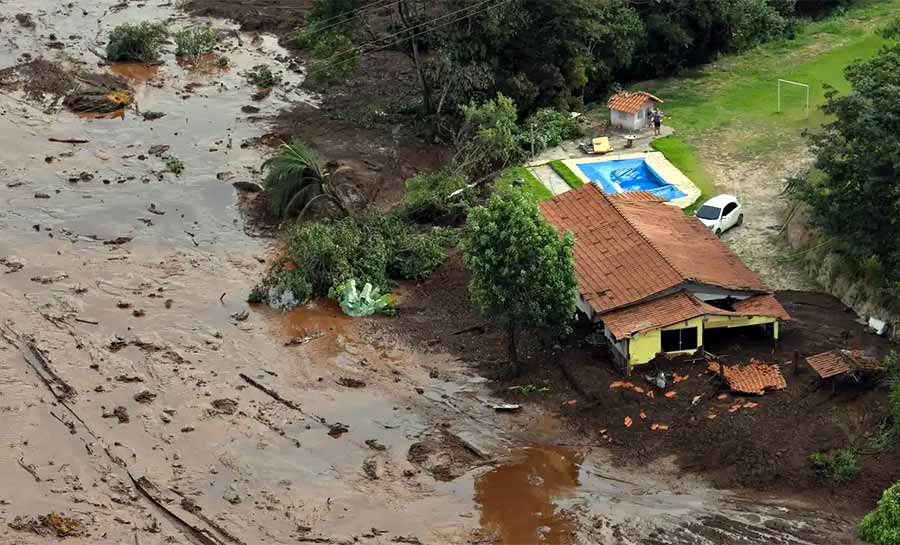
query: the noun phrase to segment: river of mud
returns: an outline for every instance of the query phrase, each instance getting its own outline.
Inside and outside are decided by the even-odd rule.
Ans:
[[[782,505],[773,499],[736,497],[661,465],[638,473],[615,468],[606,451],[563,435],[553,417],[530,407],[516,413],[495,412],[483,380],[448,354],[417,352],[394,337],[345,319],[334,306],[321,302],[285,314],[246,305],[245,298],[275,247],[270,239],[250,237],[233,182],[259,182],[268,118],[295,101],[317,102],[300,88],[305,73],[273,36],[244,33],[225,21],[209,21],[221,32],[220,52],[230,63],[178,64],[169,43],[161,66],[98,65],[103,38],[119,23],[159,19],[172,29],[203,22],[183,15],[173,3],[94,1],[6,0],[0,3],[0,70],[41,57],[69,70],[113,73],[125,78],[135,92],[135,105],[113,115],[78,116],[62,107],[60,96],[36,100],[25,87],[0,91],[0,496],[0,543],[155,543],[250,544],[263,543],[836,543],[846,533],[839,523],[817,518],[808,507]],[[243,74],[258,64],[271,65],[283,82],[262,100]],[[163,154],[177,157],[185,167],[179,176],[166,170]],[[166,116],[147,122],[140,112],[162,112]]]

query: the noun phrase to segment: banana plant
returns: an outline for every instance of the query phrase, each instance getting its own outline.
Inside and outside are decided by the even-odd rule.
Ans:
[[[344,288],[340,305],[344,313],[352,317],[359,317],[370,316],[378,313],[391,315],[394,311],[393,304],[390,293],[382,293],[370,283],[366,283],[361,290],[357,289],[356,280],[350,279],[346,284]]]

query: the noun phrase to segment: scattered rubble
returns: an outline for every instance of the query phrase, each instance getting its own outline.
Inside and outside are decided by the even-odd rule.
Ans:
[[[753,358],[750,363],[746,365],[725,366],[712,361],[708,366],[708,370],[722,375],[732,391],[749,394],[763,395],[768,390],[782,390],[786,388],[786,382],[778,366],[774,364],[767,364]]]

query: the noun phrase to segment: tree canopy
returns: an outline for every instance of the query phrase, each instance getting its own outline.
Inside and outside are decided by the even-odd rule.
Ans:
[[[520,329],[526,327],[541,327],[559,331],[574,317],[577,287],[572,251],[575,238],[568,232],[561,236],[555,227],[543,217],[537,205],[528,199],[520,192],[513,190],[503,194],[494,194],[484,205],[470,210],[464,234],[460,243],[466,267],[470,274],[470,295],[474,305],[484,316],[505,326],[509,336],[509,356],[514,372],[518,371],[517,337]]]
[[[801,183],[798,196],[810,205],[815,224],[837,240],[852,262],[860,263],[873,279],[881,279],[888,298],[900,305],[900,184],[900,138],[900,100],[900,42],[885,47],[871,60],[854,63],[844,73],[853,90],[843,96],[830,88],[823,111],[835,117],[813,141],[816,155],[815,167],[825,176],[811,176]]]

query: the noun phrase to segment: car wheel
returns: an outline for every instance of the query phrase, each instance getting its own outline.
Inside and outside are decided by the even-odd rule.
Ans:
[[[742,225],[743,219],[743,214],[740,214],[737,221],[736,225],[738,226]]]

